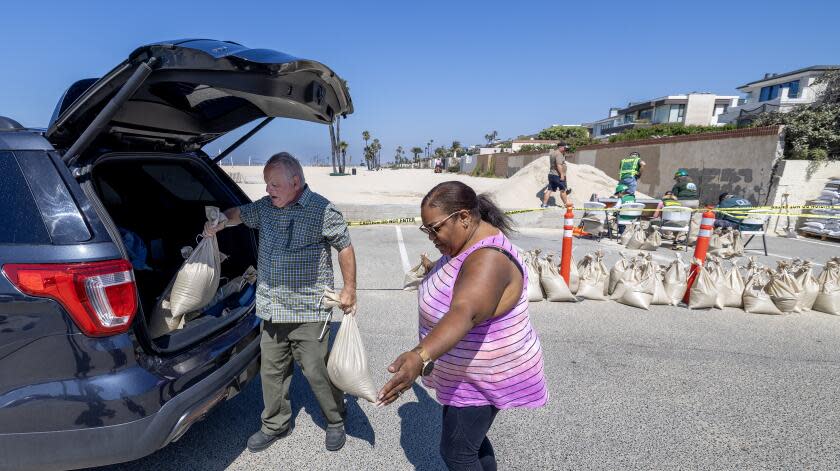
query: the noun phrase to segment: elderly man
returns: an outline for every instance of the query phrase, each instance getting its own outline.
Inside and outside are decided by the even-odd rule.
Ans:
[[[263,173],[268,195],[254,202],[224,211],[228,218],[227,226],[242,224],[259,230],[258,278],[256,315],[263,320],[261,339],[261,377],[264,406],[261,429],[248,439],[247,448],[253,452],[264,450],[275,441],[288,435],[292,429],[292,409],[288,398],[293,369],[293,360],[299,364],[327,420],[326,448],[331,451],[340,450],[345,442],[343,393],[331,385],[326,366],[328,351],[330,311],[321,307],[320,302],[325,289],[334,286],[330,247],[336,249],[344,283],[340,296],[340,306],[345,313],[354,312],[356,302],[356,269],[355,256],[346,223],[341,213],[324,197],[311,191],[306,184],[301,164],[291,155],[284,152],[272,156],[265,165]],[[205,229],[208,234],[215,234],[224,226],[212,226]]]

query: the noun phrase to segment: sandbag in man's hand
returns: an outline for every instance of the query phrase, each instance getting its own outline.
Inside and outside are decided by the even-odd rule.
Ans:
[[[202,233],[203,237],[213,237],[220,231],[226,227],[228,221],[222,221],[214,224],[212,221],[207,221],[204,226],[204,229]]]

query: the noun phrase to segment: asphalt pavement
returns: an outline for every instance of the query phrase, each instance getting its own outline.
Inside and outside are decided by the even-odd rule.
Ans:
[[[646,311],[611,302],[550,303],[531,303],[531,316],[542,342],[550,394],[549,404],[542,409],[501,411],[489,434],[501,469],[840,469],[840,317],[814,312],[781,316],[750,315],[736,309],[692,311],[684,307],[654,306]],[[246,450],[246,438],[258,429],[262,402],[258,378],[241,393],[215,409],[206,420],[194,425],[183,438],[146,458],[100,470],[244,470],[311,469],[362,470],[445,469],[437,453],[440,431],[440,410],[433,393],[418,385],[391,406],[380,408],[348,396],[348,443],[339,453],[324,450],[324,420],[305,381],[297,370],[290,392],[295,413],[293,434],[255,455]],[[358,260],[359,323],[375,382],[383,385],[389,376],[385,368],[396,356],[417,344],[417,293],[401,291],[406,264],[416,264],[420,254],[436,250],[414,226],[354,227],[351,232]],[[811,258],[822,264],[831,255],[840,255],[840,246],[831,243],[767,238],[769,257],[758,257],[766,263],[793,257]],[[560,251],[561,232],[555,228],[524,229],[512,239],[520,248]],[[614,242],[574,241],[577,259],[591,250],[604,249],[609,267],[618,257],[620,249]],[[662,264],[672,260],[674,252],[664,247],[653,254]]]

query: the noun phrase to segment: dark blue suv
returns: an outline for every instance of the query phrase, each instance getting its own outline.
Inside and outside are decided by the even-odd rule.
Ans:
[[[182,40],[142,46],[101,79],[82,80],[72,85],[58,103],[47,131],[27,130],[10,118],[0,118],[0,221],[0,265],[0,469],[70,469],[128,461],[147,455],[175,440],[222,401],[233,397],[259,370],[259,322],[254,313],[254,290],[249,286],[190,316],[183,328],[153,337],[149,326],[164,293],[183,261],[181,247],[191,245],[203,227],[205,206],[231,207],[249,200],[216,163],[276,116],[328,124],[353,110],[345,83],[323,64],[264,49],[249,49],[235,43],[209,40]],[[243,226],[219,233],[219,249],[229,257],[222,265],[222,277],[234,278],[256,262],[256,233]],[[260,118],[259,124],[213,160],[200,148],[230,131]]]

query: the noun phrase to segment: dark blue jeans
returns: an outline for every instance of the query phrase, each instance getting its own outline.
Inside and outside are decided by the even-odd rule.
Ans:
[[[494,406],[458,407],[444,405],[443,410],[440,449],[441,456],[449,469],[455,471],[495,471],[497,467],[493,448],[486,436],[499,410]]]

